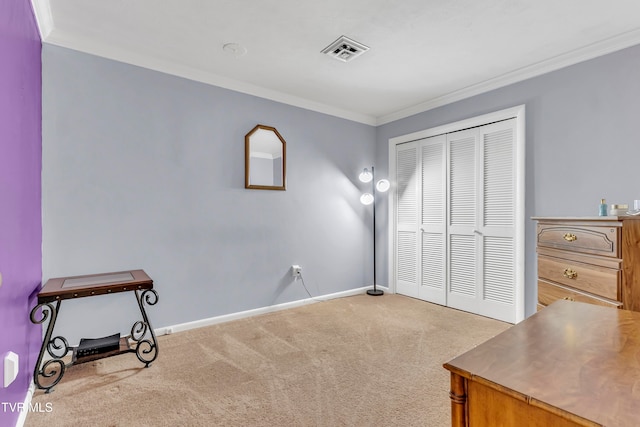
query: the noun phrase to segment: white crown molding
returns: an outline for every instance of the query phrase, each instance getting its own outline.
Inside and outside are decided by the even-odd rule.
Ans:
[[[266,88],[224,77],[169,61],[88,40],[69,37],[57,30],[48,36],[45,42],[49,44],[59,46],[156,71],[216,86],[305,109],[369,125],[376,126],[376,117],[342,109]]]
[[[70,36],[58,30],[52,31],[54,27],[48,0],[32,0],[43,42],[130,64],[199,82],[216,86],[301,108],[373,126],[378,126],[431,110],[452,103],[538,76],[635,45],[640,44],[640,29],[633,30],[555,57],[449,93],[392,113],[377,117],[347,110],[225,77],[161,59],[115,47],[102,43]]]
[[[640,28],[584,47],[537,63],[462,89],[437,97],[419,104],[378,118],[376,125],[381,125],[401,119],[480,94],[535,77],[588,60],[629,47],[640,44]]]
[[[49,0],[31,0],[32,7],[40,34],[41,40],[44,41],[50,34],[54,27],[53,17],[51,12]]]

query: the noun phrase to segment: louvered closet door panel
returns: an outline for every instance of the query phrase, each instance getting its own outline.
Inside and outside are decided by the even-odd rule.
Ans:
[[[445,236],[441,233],[434,233],[422,232],[422,257],[421,261],[422,279],[421,299],[424,299],[441,304],[446,304],[445,295],[445,282],[446,278],[445,271]],[[428,293],[436,293],[433,297],[429,298]]]
[[[515,244],[516,167],[515,154],[515,144],[516,120],[512,119],[484,126],[479,129],[481,142],[482,162],[481,178],[482,186],[480,203],[482,207],[479,229],[483,247],[480,269],[482,279],[479,283],[479,294],[482,298],[479,307],[478,313],[511,322],[515,321],[516,257]]]
[[[398,264],[397,278],[400,283],[404,283],[410,286],[415,287],[417,273],[416,244],[416,233],[414,232],[399,231],[397,238],[398,252],[397,256]]]
[[[453,227],[462,227],[463,229],[472,231],[476,224],[477,186],[476,156],[477,134],[476,130],[456,132],[450,135],[449,143],[450,157],[449,161],[450,185],[449,189],[450,195],[449,207],[450,211],[450,225]]]
[[[513,227],[515,216],[514,207],[515,203],[514,196],[515,181],[514,160],[514,135],[515,129],[511,125],[513,121],[502,123],[481,129],[482,134],[484,163],[483,168],[483,181],[484,185],[483,192],[484,201],[483,206],[483,223],[485,227]]]
[[[479,240],[477,232],[478,208],[478,183],[479,173],[478,169],[479,131],[476,128],[447,134],[449,155],[448,169],[449,213],[448,244],[448,273],[447,306],[472,312],[476,311],[479,275]]]
[[[420,299],[440,304],[446,304],[446,177],[446,135],[441,135],[422,140],[420,146],[421,160],[419,164],[421,173],[421,206],[422,216],[420,242],[421,255],[420,262],[420,270],[421,284],[419,294]]]
[[[476,257],[477,259],[475,237],[466,235],[452,235],[450,238],[450,257],[449,261],[450,267],[450,293],[454,296],[458,295],[475,298],[476,292]]]
[[[441,232],[444,231],[446,215],[446,201],[445,194],[446,190],[445,179],[445,136],[438,136],[440,137],[428,138],[421,147],[422,161],[422,224],[426,227],[433,227]]]
[[[483,298],[485,301],[511,306],[514,304],[514,294],[515,288],[512,284],[515,276],[514,259],[514,245],[513,238],[495,237],[485,236],[483,251],[484,256],[483,289]]]
[[[396,213],[396,246],[395,261],[396,292],[413,297],[419,297],[418,262],[418,234],[420,213],[419,192],[419,175],[418,171],[419,149],[417,141],[396,146],[396,185],[395,200],[397,208]]]

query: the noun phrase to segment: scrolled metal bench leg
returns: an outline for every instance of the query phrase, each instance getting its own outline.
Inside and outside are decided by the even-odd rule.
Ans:
[[[152,289],[147,289],[140,294],[138,290],[135,291],[136,298],[142,315],[142,320],[135,322],[131,330],[131,339],[136,343],[135,352],[138,359],[143,363],[145,363],[145,367],[149,367],[153,361],[158,357],[158,346],[156,336],[146,313],[145,304],[150,306],[155,305],[158,301],[158,295],[156,291]],[[149,338],[145,337],[149,334]]]
[[[30,314],[30,319],[33,324],[41,324],[48,320],[47,328],[34,370],[34,382],[38,389],[46,390],[46,393],[50,393],[55,385],[62,379],[66,369],[66,365],[62,359],[64,358],[71,349],[66,339],[61,336],[52,337],[53,332],[61,304],[59,300],[54,307],[51,303],[42,303],[33,308]],[[45,351],[53,358],[43,363]],[[39,310],[42,310],[41,318],[37,318]],[[50,380],[42,383],[42,379]]]

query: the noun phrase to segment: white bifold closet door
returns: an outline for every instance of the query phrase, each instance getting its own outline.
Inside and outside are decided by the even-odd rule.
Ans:
[[[396,150],[396,276],[396,289],[398,293],[459,309],[511,322],[515,321],[515,288],[516,284],[515,221],[516,174],[515,165],[515,118],[474,128],[397,145]]]

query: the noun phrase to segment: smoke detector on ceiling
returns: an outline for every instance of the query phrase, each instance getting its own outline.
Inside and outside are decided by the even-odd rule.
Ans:
[[[349,62],[369,50],[370,48],[345,36],[342,36],[321,51],[334,58],[344,62]]]
[[[224,52],[232,56],[239,57],[243,56],[247,53],[247,49],[243,46],[237,43],[225,43],[222,48]]]

